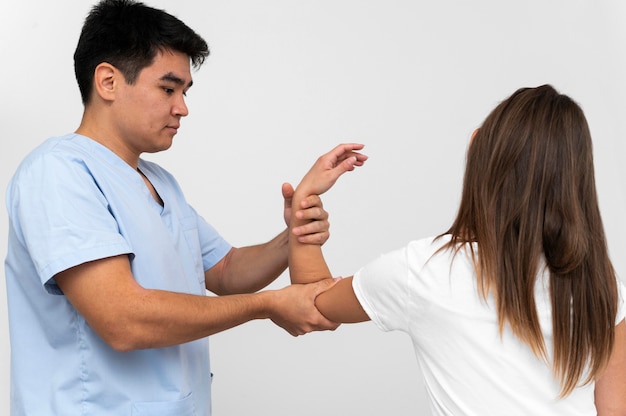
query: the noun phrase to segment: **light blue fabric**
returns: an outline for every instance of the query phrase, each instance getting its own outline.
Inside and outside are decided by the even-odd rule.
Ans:
[[[211,406],[208,338],[173,347],[123,353],[112,350],[89,326],[62,294],[54,279],[56,273],[85,262],[121,254],[129,255],[134,276],[142,287],[205,295],[204,272],[224,257],[231,247],[214,229],[188,205],[175,179],[156,164],[140,160],[139,169],[148,177],[164,202],[163,208],[153,200],[139,173],[105,147],[84,136],[72,134],[50,139],[36,149],[22,162],[7,190],[7,206],[10,222],[8,252],[5,264],[7,285],[11,343],[11,416],[66,415],[209,415]]]

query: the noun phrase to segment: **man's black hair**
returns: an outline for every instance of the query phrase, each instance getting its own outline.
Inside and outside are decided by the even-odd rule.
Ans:
[[[103,62],[108,62],[120,70],[128,84],[133,84],[142,69],[150,65],[159,51],[169,50],[183,53],[189,56],[193,68],[198,69],[209,55],[207,42],[179,19],[162,10],[153,8],[132,0],[103,0],[93,7],[85,20],[74,56],[75,74],[79,87],[83,104],[87,104],[91,96],[94,72],[96,67]]]

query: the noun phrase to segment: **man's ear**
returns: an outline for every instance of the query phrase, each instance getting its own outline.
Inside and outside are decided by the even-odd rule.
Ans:
[[[114,66],[104,61],[97,66],[94,72],[94,92],[100,96],[104,101],[113,101],[115,97],[116,86],[120,79],[119,79],[122,75]]]

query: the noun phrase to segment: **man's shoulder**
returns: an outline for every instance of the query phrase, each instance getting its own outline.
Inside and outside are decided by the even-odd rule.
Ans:
[[[50,169],[52,164],[54,166],[54,159],[58,158],[59,150],[59,145],[61,145],[71,137],[71,135],[52,137],[45,140],[30,151],[22,160],[15,171],[14,178],[18,177],[23,174],[30,171],[37,170],[41,168],[46,169]],[[50,172],[50,174],[54,174],[54,172]]]
[[[65,156],[69,158],[74,157],[78,154],[83,153],[88,154],[87,144],[84,140],[80,140],[81,136],[72,133],[61,136],[55,136],[47,139],[31,150],[23,160],[20,166],[21,169],[34,163],[40,163],[45,160],[62,158]]]

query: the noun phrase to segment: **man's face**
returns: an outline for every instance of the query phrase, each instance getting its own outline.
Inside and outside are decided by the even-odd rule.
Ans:
[[[192,84],[189,56],[180,52],[164,51],[158,53],[153,63],[140,72],[134,84],[130,85],[123,83],[114,103],[119,137],[127,151],[137,156],[144,152],[152,153],[168,149],[171,145],[179,127],[181,118],[189,114],[185,101],[185,94]]]

